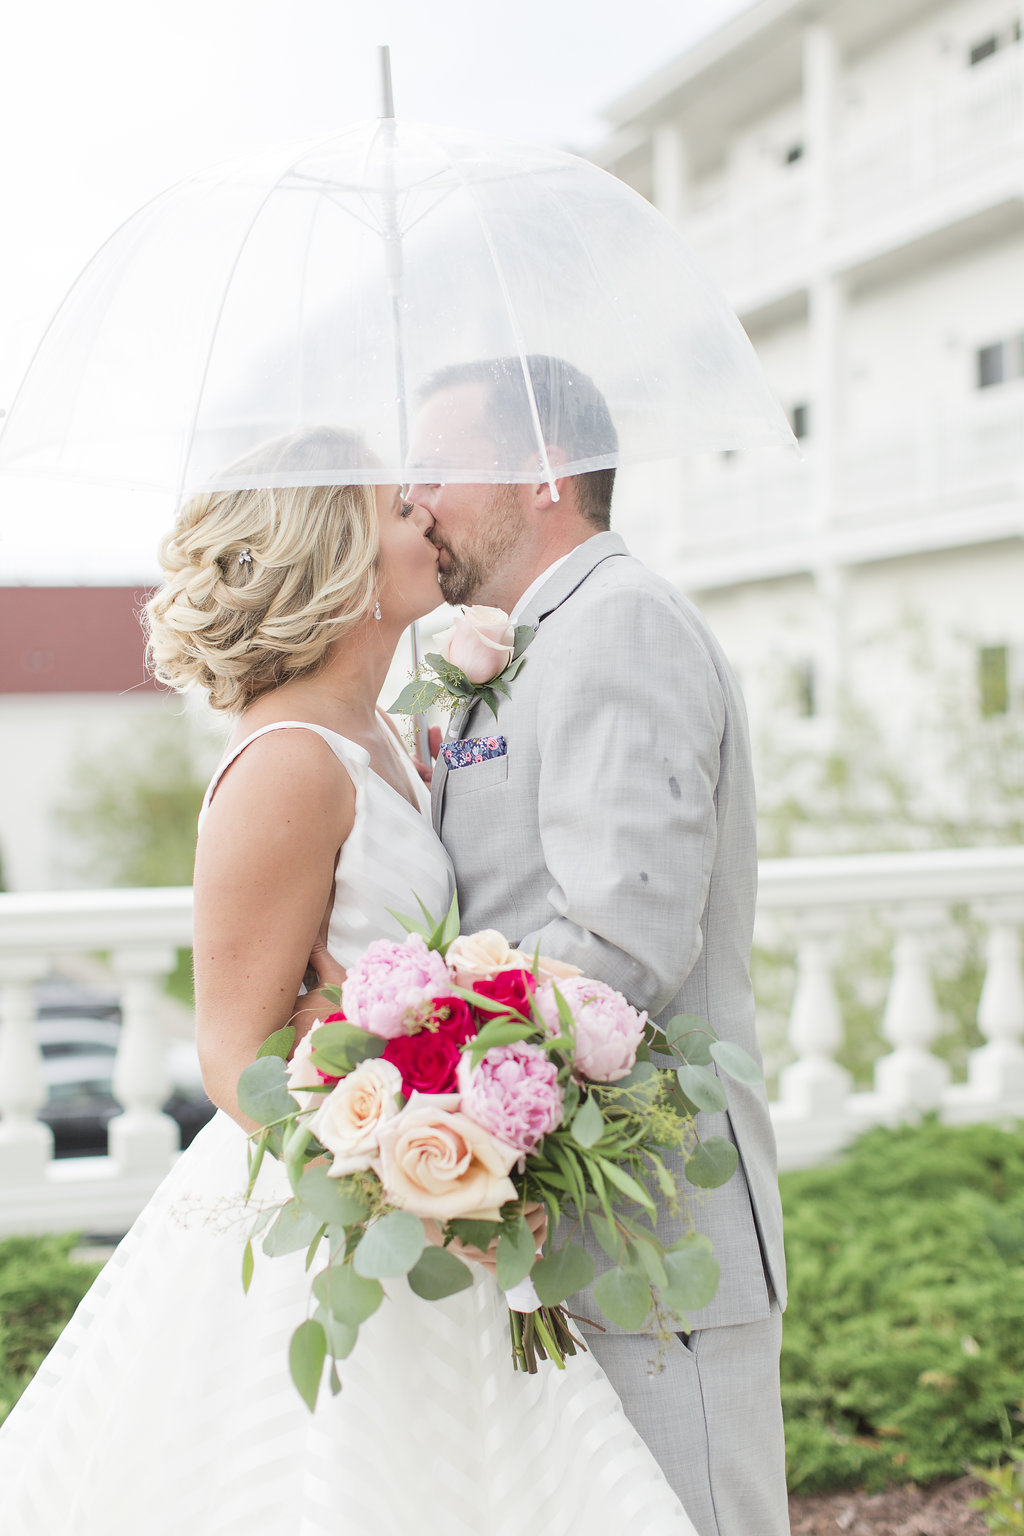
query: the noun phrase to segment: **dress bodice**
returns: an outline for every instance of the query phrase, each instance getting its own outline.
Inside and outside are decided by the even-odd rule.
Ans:
[[[405,931],[392,913],[420,917],[419,900],[439,920],[449,907],[455,887],[451,863],[431,827],[429,796],[408,759],[404,759],[410,787],[419,805],[419,810],[370,767],[370,756],[364,747],[322,726],[300,721],[282,721],[260,728],[235,747],[220,764],[206,792],[199,820],[200,827],[221,776],[242,751],[259,737],[273,730],[306,729],[322,737],[349,774],[355,788],[355,819],[350,833],[340,851],[335,873],[335,897],[328,932],[328,950],[339,963],[348,968],[374,939],[405,937]]]

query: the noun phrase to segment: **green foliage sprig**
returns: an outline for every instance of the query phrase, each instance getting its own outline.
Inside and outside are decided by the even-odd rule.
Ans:
[[[514,680],[525,660],[525,651],[535,637],[536,631],[531,625],[515,626],[512,658],[506,667],[485,683],[472,683],[463,671],[438,653],[427,653],[411,681],[389,708],[389,712],[416,715],[424,714],[432,707],[439,706],[451,713],[482,698],[497,720],[498,692],[510,698],[509,684]]]

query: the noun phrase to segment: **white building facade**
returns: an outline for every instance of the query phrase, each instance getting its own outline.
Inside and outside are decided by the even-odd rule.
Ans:
[[[919,711],[942,698],[965,732],[1005,731],[1024,710],[1024,12],[1019,0],[762,0],[610,108],[614,133],[593,158],[652,199],[679,228],[720,283],[753,342],[801,441],[804,457],[727,455],[690,462],[679,475],[647,480],[644,507],[627,498],[619,524],[698,602],[728,649],[745,684],[755,737],[819,743],[850,708],[871,712],[896,751],[905,753],[920,728]]]

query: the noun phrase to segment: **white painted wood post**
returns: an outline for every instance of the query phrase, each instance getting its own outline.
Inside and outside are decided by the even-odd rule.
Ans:
[[[48,969],[46,958],[40,955],[0,954],[0,1183],[16,1184],[31,1183],[44,1180],[53,1157],[53,1134],[48,1126],[36,1118],[47,1099],[41,1052],[36,1038],[34,984]]]
[[[112,956],[113,969],[121,980],[122,1036],[113,1072],[113,1089],[124,1110],[108,1123],[108,1151],[121,1175],[168,1170],[181,1145],[178,1124],[160,1109],[170,1094],[171,1083],[165,1064],[165,1043],[157,1006],[163,980],[175,966],[175,950],[162,947],[116,949]]]
[[[843,1043],[843,1023],[832,975],[832,941],[821,933],[803,937],[798,948],[797,979],[787,1036],[797,1056],[796,1061],[782,1069],[779,1075],[780,1100],[790,1113],[809,1120],[829,1118],[842,1113],[850,1092],[851,1080],[849,1073],[832,1059]]]
[[[882,1034],[895,1049],[876,1063],[874,1078],[876,1091],[886,1107],[903,1113],[927,1111],[938,1107],[951,1076],[948,1064],[935,1057],[928,1048],[941,1032],[941,1022],[931,979],[928,954],[928,932],[940,922],[942,913],[902,909],[896,918],[897,934],[894,949],[893,974],[882,1023]]]
[[[1021,965],[1021,945],[1019,929],[1006,915],[982,912],[990,923],[987,940],[987,968],[978,1007],[978,1024],[987,1044],[971,1052],[968,1063],[968,1086],[977,1096],[995,1102],[1024,1099],[1024,978]]]

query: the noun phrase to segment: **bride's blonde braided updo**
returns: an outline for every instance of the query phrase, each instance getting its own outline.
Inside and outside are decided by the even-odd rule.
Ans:
[[[167,579],[144,608],[150,666],[158,680],[178,690],[199,684],[215,709],[236,713],[282,682],[315,672],[325,663],[330,645],[364,618],[375,601],[378,583],[378,520],[373,486],[346,485],[224,490],[196,493],[182,507],[158,554]],[[337,465],[360,452],[358,440],[350,434],[323,429],[274,442],[236,470],[250,469],[255,476],[294,465],[309,471],[319,460]]]

